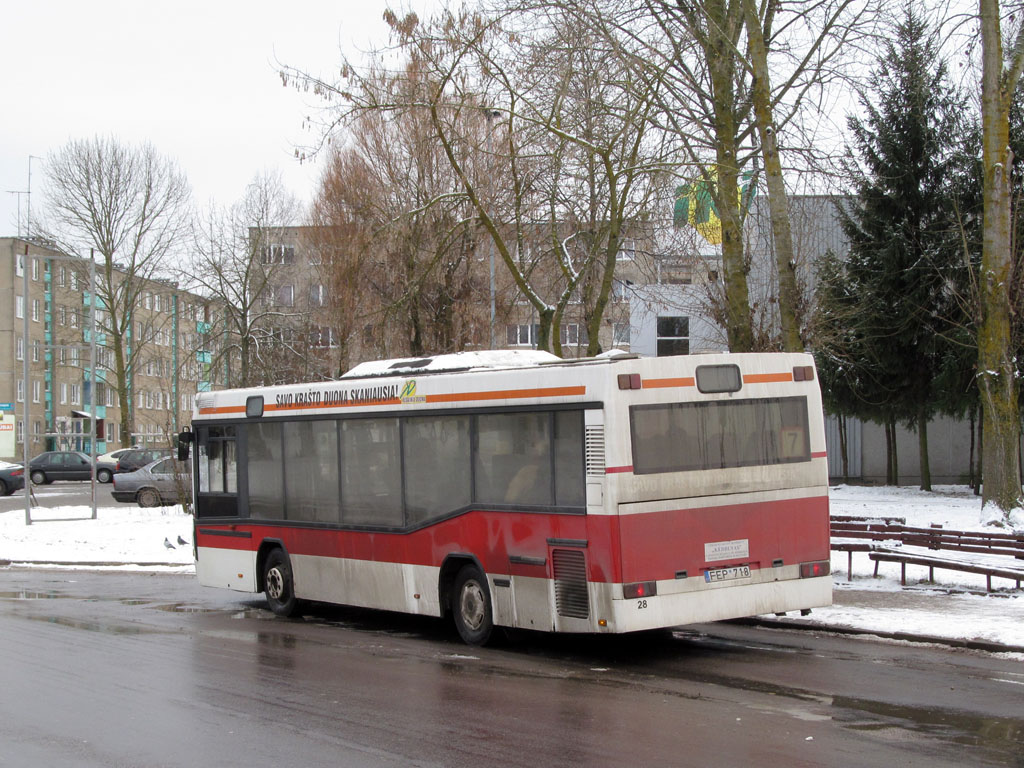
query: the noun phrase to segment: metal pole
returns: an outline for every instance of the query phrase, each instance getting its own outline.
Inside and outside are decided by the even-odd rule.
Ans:
[[[29,324],[29,306],[30,302],[29,293],[30,288],[29,283],[29,243],[26,241],[24,251],[23,278],[23,300],[22,304],[23,316],[23,425],[22,433],[23,441],[23,462],[25,482],[24,492],[25,506],[25,525],[31,525],[31,474],[29,465],[30,399],[29,387],[30,383]]]
[[[29,390],[30,380],[29,333],[30,291],[29,276],[29,244],[31,233],[31,163],[33,156],[29,155],[28,170],[26,236],[23,270],[23,382],[23,468],[25,480],[24,492],[26,525],[31,525],[31,476],[29,464],[30,399]]]
[[[94,249],[90,248],[90,369],[89,373],[90,383],[90,456],[92,468],[91,475],[91,502],[92,512],[91,519],[97,519],[96,493],[97,423],[96,344],[97,327],[96,322],[96,268],[94,256]]]

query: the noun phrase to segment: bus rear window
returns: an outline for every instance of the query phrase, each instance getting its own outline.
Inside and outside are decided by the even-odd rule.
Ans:
[[[634,474],[644,474],[794,463],[811,460],[806,397],[786,397],[761,399],[679,403],[634,406],[630,408],[631,435]]]

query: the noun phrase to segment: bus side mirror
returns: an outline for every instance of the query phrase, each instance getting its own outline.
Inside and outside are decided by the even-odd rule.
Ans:
[[[179,461],[188,461],[190,454],[190,448],[194,435],[188,428],[178,434],[177,457]]]

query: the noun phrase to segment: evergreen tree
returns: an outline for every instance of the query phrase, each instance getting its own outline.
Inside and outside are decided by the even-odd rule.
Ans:
[[[935,380],[945,353],[946,322],[941,313],[948,294],[948,276],[956,255],[949,245],[951,234],[958,230],[949,189],[961,157],[963,100],[951,89],[935,38],[924,19],[908,5],[874,72],[872,93],[861,96],[865,119],[851,117],[848,122],[854,141],[846,166],[855,195],[852,200],[839,208],[840,221],[851,245],[844,271],[848,292],[858,298],[856,359],[864,373],[858,393],[869,416],[894,432],[896,420],[916,426],[920,436],[922,489],[930,489],[927,449],[927,424],[935,409]],[[895,475],[895,455],[889,461]]]

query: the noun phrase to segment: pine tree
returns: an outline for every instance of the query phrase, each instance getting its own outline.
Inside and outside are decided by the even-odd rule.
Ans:
[[[935,36],[911,5],[907,7],[874,72],[872,92],[860,100],[867,117],[848,119],[854,142],[846,166],[855,195],[850,203],[840,208],[840,219],[851,246],[844,273],[858,304],[856,356],[864,372],[859,393],[871,417],[893,430],[897,421],[917,426],[919,436],[922,489],[930,489],[927,449],[927,424],[935,409],[934,382],[943,357],[945,322],[940,311],[946,299],[948,274],[956,254],[948,245],[956,226],[949,189],[962,155],[956,151],[962,143],[961,116],[965,105],[948,84],[946,66],[940,58]]]

